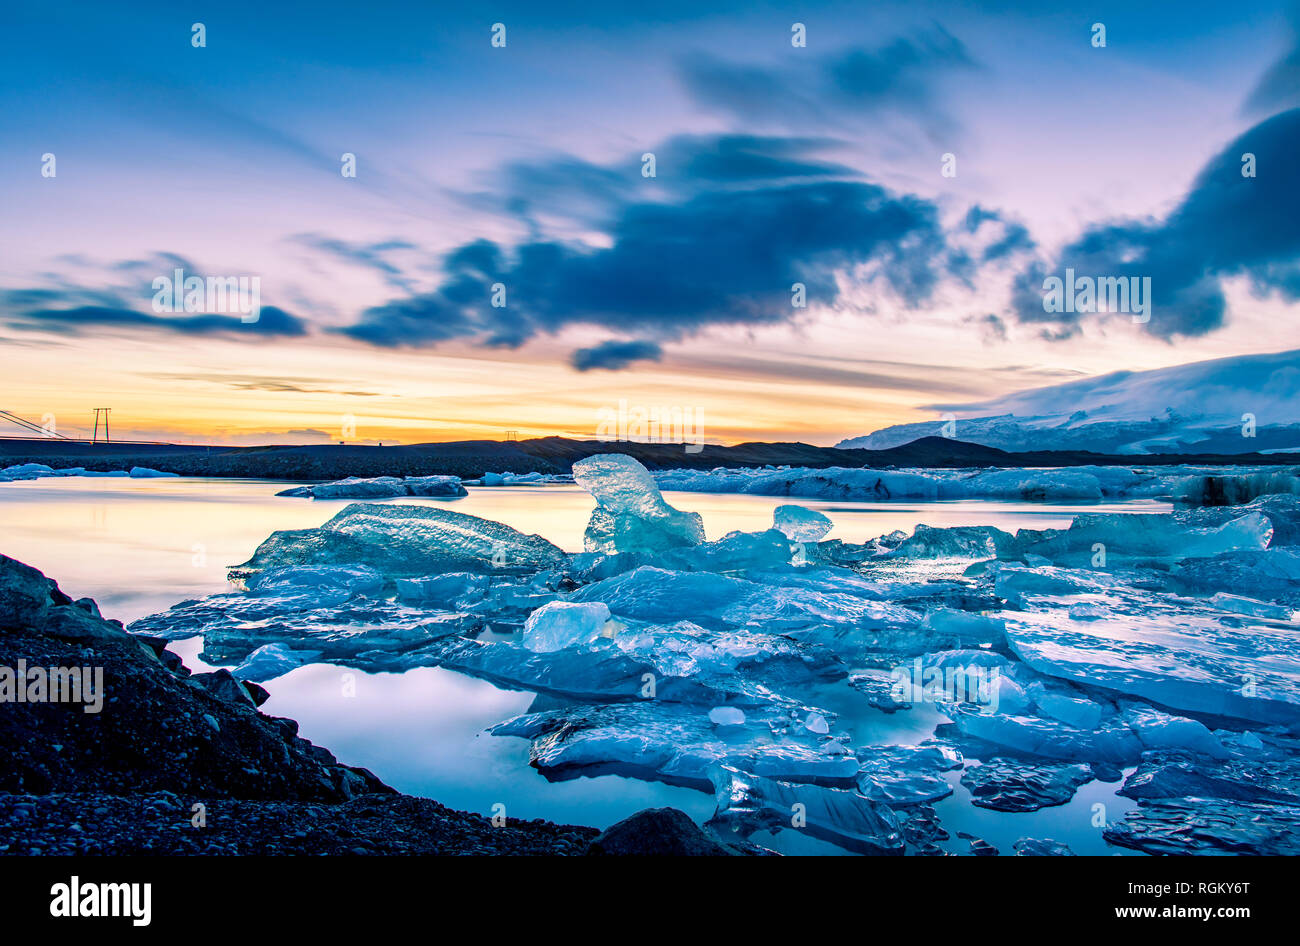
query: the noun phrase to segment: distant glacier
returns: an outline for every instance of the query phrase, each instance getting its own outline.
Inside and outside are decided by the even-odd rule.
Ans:
[[[1300,350],[1224,358],[1140,372],[1124,371],[1025,391],[982,403],[933,405],[938,417],[932,421],[894,425],[837,443],[838,448],[888,449],[936,434],[1011,451],[1082,450],[1114,454],[1214,453],[1227,454],[1300,450]]]

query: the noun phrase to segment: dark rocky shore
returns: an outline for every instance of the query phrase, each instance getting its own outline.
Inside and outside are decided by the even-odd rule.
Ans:
[[[357,444],[239,447],[120,443],[92,445],[79,441],[48,439],[0,439],[0,467],[36,462],[59,468],[78,467],[103,472],[141,466],[186,476],[233,477],[299,481],[327,481],[350,477],[454,475],[469,479],[491,472],[566,474],[576,461],[597,453],[629,454],[650,469],[783,466],[813,467],[923,468],[1113,466],[1194,464],[1199,465],[1292,465],[1300,462],[1297,454],[1111,456],[1083,451],[1050,451],[1017,453],[941,437],[926,437],[902,446],[883,450],[841,449],[798,443],[748,443],[731,446],[703,445],[691,453],[684,445],[589,441],[549,437],[517,441],[473,441],[387,446]]]
[[[193,675],[162,641],[128,635],[119,622],[102,619],[93,600],[73,601],[37,569],[0,555],[0,793],[0,854],[485,854],[738,853],[752,849],[723,845],[672,810],[642,812],[602,834],[593,828],[511,819],[496,827],[489,818],[398,793],[365,769],[343,765],[327,750],[300,737],[294,720],[266,716],[257,709],[268,695],[259,685],[240,683],[226,671]],[[53,668],[80,669],[76,688],[64,677],[61,702],[49,699],[55,692]],[[20,667],[26,672],[26,686],[15,678]]]

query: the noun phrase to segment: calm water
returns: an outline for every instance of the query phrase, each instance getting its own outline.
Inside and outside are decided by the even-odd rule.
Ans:
[[[528,766],[528,742],[485,735],[484,728],[526,711],[533,697],[432,667],[399,674],[368,674],[314,664],[272,681],[264,712],[298,719],[304,736],[331,749],[344,762],[366,766],[402,791],[432,797],[449,806],[486,813],[501,802],[509,817],[538,817],[602,827],[647,806],[674,805],[702,821],[713,812],[712,797],[700,792],[608,776],[550,784]],[[0,552],[42,569],[73,597],[92,596],[106,615],[127,622],[190,598],[227,590],[226,567],[245,561],[272,530],[318,527],[348,502],[275,498],[285,484],[262,481],[196,478],[133,480],[69,478],[0,484]],[[1079,511],[1162,511],[1168,507],[1152,503],[1076,506],[968,501],[937,503],[860,503],[799,501],[830,516],[836,527],[830,536],[854,543],[915,526],[995,525],[1003,529],[1065,527]],[[1104,802],[1110,821],[1133,804],[1096,782],[1084,787],[1070,805],[1013,816],[969,807],[963,787],[936,807],[946,828],[982,836],[1007,854],[1017,837],[1032,836],[1068,840],[1076,853],[1114,853],[1089,826],[1092,802]],[[453,509],[504,522],[524,532],[541,534],[566,550],[579,551],[593,500],[573,485],[479,489],[450,504]],[[734,530],[753,531],[771,526],[773,509],[790,499],[727,494],[666,493],[674,507],[700,512],[711,540]],[[854,721],[863,742],[895,738],[924,739],[942,719],[928,706],[890,717],[862,707],[829,706]],[[754,839],[790,852],[839,853],[838,848],[783,833],[775,841],[762,834]],[[197,670],[200,642],[196,639],[172,645]],[[354,673],[356,696],[344,697],[344,673]],[[399,502],[432,505],[448,501],[405,498]],[[949,848],[964,852],[966,843],[955,838]]]

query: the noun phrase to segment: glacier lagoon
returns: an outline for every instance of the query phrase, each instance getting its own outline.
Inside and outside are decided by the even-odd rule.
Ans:
[[[702,821],[716,812],[760,843],[789,853],[968,852],[975,837],[1010,855],[1023,838],[1064,842],[1077,854],[1128,852],[1103,840],[1103,826],[1152,851],[1165,842],[1157,817],[1118,829],[1137,802],[1115,791],[1137,774],[1164,818],[1223,818],[1219,810],[1168,811],[1158,786],[1180,778],[1197,786],[1232,783],[1232,767],[1252,752],[1278,769],[1271,787],[1238,791],[1242,814],[1289,797],[1289,755],[1284,737],[1294,667],[1285,667],[1289,606],[1207,587],[1157,600],[1166,610],[1130,642],[1113,617],[1152,609],[1153,601],[1117,577],[1119,570],[1167,569],[1184,558],[1262,553],[1285,514],[1199,509],[1197,522],[1174,522],[1154,500],[1068,506],[1018,502],[799,502],[832,520],[828,540],[790,543],[771,526],[784,497],[666,492],[658,505],[613,493],[599,511],[588,492],[566,485],[473,489],[458,501],[403,499],[398,504],[479,516],[549,540],[564,559],[564,581],[534,583],[549,561],[531,558],[504,593],[479,594],[499,578],[341,573],[355,538],[385,528],[388,544],[419,536],[430,521],[357,510],[344,500],[302,502],[273,496],[279,484],[230,480],[88,481],[70,478],[7,484],[0,492],[0,524],[8,553],[62,577],[69,592],[97,597],[107,614],[131,621],[189,598],[215,596],[144,622],[140,630],[174,636],[198,625],[207,633],[205,656],[231,666],[257,652],[297,668],[274,676],[266,712],[296,717],[304,732],[399,787],[462,808],[603,825],[641,808],[671,803]],[[1212,686],[1228,670],[1210,659],[1193,667],[1219,711],[1260,716],[1231,731],[1175,714],[1202,708],[1175,674],[1124,674],[1094,655],[1120,641],[1157,669],[1179,624],[1189,622],[1178,649],[1219,628],[1264,630],[1277,649],[1260,655],[1247,632],[1226,659],[1255,674],[1266,698],[1232,705],[1233,687]],[[1001,713],[921,697],[903,707],[886,672],[921,657],[995,672]],[[1114,537],[1111,568],[1090,569],[1086,560],[1112,513],[1130,514],[1123,531],[1144,537],[1129,550]],[[549,625],[550,643],[539,653],[519,644],[528,617],[556,603],[585,611]],[[248,591],[229,592],[225,566],[256,561],[252,553],[276,529],[289,536],[243,578]],[[665,687],[652,702],[623,699],[628,670],[650,666]],[[794,803],[829,831],[762,830]],[[641,547],[620,551],[628,514],[667,525],[633,532]],[[1072,664],[1055,653],[1062,619],[1081,642]],[[345,616],[330,627],[303,615],[306,602]],[[194,667],[198,640],[176,645]],[[334,530],[318,528],[351,507]],[[702,535],[683,521],[698,512]]]

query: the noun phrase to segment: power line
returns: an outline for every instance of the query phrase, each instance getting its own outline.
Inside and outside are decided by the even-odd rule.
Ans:
[[[9,411],[0,410],[0,419],[7,420],[24,429],[38,434],[44,437],[49,437],[67,440],[73,439],[64,436],[51,429],[33,423]]]

